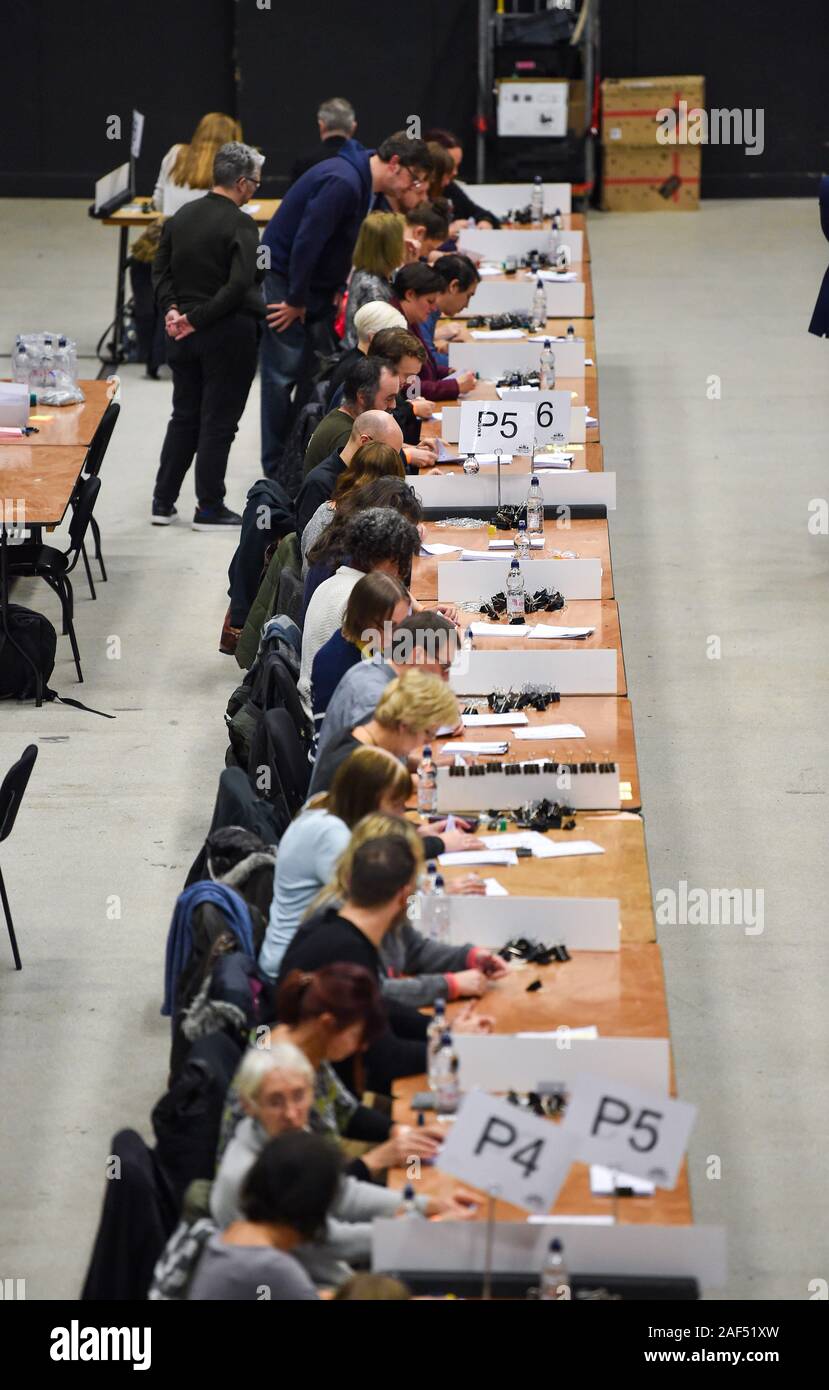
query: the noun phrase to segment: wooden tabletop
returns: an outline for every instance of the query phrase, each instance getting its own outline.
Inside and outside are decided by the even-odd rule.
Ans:
[[[149,210],[150,195],[142,195],[131,204],[119,210],[108,217],[99,220],[103,226],[129,227],[148,227],[162,215],[157,209]],[[257,209],[249,214],[258,225],[264,225],[268,223],[280,205],[281,199],[256,199],[251,200],[251,205]],[[138,203],[144,204],[145,210],[136,212],[135,208]]]
[[[533,626],[539,623],[554,625],[582,627],[590,626],[595,629],[591,635],[583,639],[535,641],[523,636],[514,638],[475,636],[474,645],[475,650],[514,650],[518,649],[537,650],[555,646],[555,650],[580,651],[587,650],[614,649],[617,655],[617,695],[627,695],[627,690],[620,630],[618,607],[615,600],[573,600],[567,602],[564,609],[554,613],[527,614],[524,620],[527,625]],[[481,615],[461,610],[459,616],[460,627],[466,627],[469,623],[487,621]],[[493,624],[493,629],[507,630],[507,624]]]
[[[25,525],[51,526],[59,524],[65,514],[73,489],[82,470],[87,451],[84,447],[60,446],[38,446],[27,443],[6,445],[0,451],[0,496],[14,504],[16,522],[19,508],[23,509],[22,519]]]
[[[499,739],[508,743],[507,759],[529,759],[554,755],[557,761],[568,763],[587,761],[617,762],[619,769],[621,799],[624,810],[637,810],[642,807],[631,703],[626,697],[595,696],[565,696],[544,711],[526,709],[528,727],[553,724],[573,724],[584,729],[585,739],[555,741],[514,738],[510,726],[496,726],[465,729],[462,734],[432,741],[436,759],[440,762],[444,742],[475,741]],[[461,698],[461,704],[476,704],[483,715],[487,712],[486,701]]]
[[[59,407],[42,405],[33,406],[30,411],[29,423],[38,429],[38,433],[28,437],[26,442],[36,448],[58,446],[89,447],[109,402],[109,388],[104,380],[82,380],[77,383],[83,391],[85,398],[83,403]],[[6,448],[15,441],[0,436],[0,446]]]
[[[613,581],[607,520],[571,520],[567,530],[558,530],[553,522],[545,522],[544,547],[532,550],[528,562],[527,582],[529,592],[533,592],[531,564],[534,559],[555,558],[556,551],[574,552],[579,559],[598,558],[602,564],[602,598],[613,598]],[[437,527],[434,522],[425,522],[424,543],[453,544],[471,550],[480,550],[482,557],[488,553],[489,534],[485,525],[480,528]],[[444,560],[459,560],[459,554],[440,556],[420,556],[415,559],[410,587],[417,600],[435,600],[438,595],[438,565]],[[497,539],[514,539],[515,532],[500,531],[495,533]],[[512,559],[512,552],[506,549],[498,553],[505,559]]]
[[[585,365],[585,376],[597,376],[594,320],[582,318],[552,318],[547,320],[545,331],[552,338],[566,338],[568,327],[573,326],[575,338],[584,340],[585,358],[590,358],[593,365]],[[472,338],[467,319],[458,318],[440,320],[444,323],[453,323],[456,328],[463,328],[463,334],[454,340],[458,342],[476,342],[486,344],[486,336],[476,339]],[[492,330],[476,329],[474,331],[485,335]],[[531,331],[527,330],[523,337],[529,337]],[[440,344],[445,352],[447,345]],[[533,336],[538,336],[533,329]]]

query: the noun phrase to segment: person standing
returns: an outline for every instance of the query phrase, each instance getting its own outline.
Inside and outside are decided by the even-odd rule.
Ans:
[[[298,157],[292,167],[289,183],[294,184],[310,167],[337,154],[347,140],[354,136],[357,126],[356,114],[352,105],[346,98],[336,97],[322,102],[317,111],[317,120],[320,142],[314,152]]]
[[[241,525],[241,516],[224,506],[226,470],[229,452],[256,371],[259,328],[265,310],[259,285],[263,272],[258,267],[258,233],[255,223],[240,210],[260,187],[263,156],[244,143],[230,142],[219,149],[213,165],[213,188],[202,198],[187,204],[166,223],[153,267],[153,282],[158,304],[165,317],[168,359],[173,375],[173,412],[168,425],[155,484],[151,520],[154,525],[169,525],[177,514],[175,504],[185,476],[195,456],[196,507],[192,525],[195,530],[208,531]]]
[[[310,168],[288,191],[262,237],[270,259],[265,284],[267,329],[262,341],[262,468],[266,476],[276,476],[288,431],[292,391],[299,383],[300,393],[310,378],[314,351],[327,356],[334,348],[333,323],[352,262],[352,256],[362,222],[369,211],[373,193],[423,189],[431,168],[425,144],[401,131],[385,139],[374,152],[366,149],[356,140],[347,140],[337,155]]]

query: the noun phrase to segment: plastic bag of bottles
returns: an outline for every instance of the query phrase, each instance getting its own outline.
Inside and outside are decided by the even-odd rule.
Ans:
[[[12,376],[14,381],[24,383],[35,393],[39,404],[58,406],[83,402],[85,397],[77,382],[77,343],[62,334],[43,332],[18,335],[12,355]]]

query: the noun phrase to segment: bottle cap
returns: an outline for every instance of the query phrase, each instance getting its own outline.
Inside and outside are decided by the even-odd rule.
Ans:
[[[441,888],[441,889],[445,886],[445,882],[443,876],[438,872],[435,878],[435,884],[436,888]]]
[[[521,519],[518,524],[518,528],[519,532],[526,529],[526,524],[525,520]]]
[[[404,1188],[403,1193],[403,1201],[413,1201],[415,1196],[414,1188],[411,1184],[407,1184]]]
[[[512,558],[510,569],[514,569],[512,568],[519,569],[519,563],[517,558]]]
[[[532,475],[531,480],[531,485],[539,485],[539,479],[537,475]]]
[[[424,743],[423,750],[423,757],[431,757],[432,753],[432,749],[430,745]]]
[[[452,1041],[451,1034],[448,1030],[443,1033],[441,1040],[441,1046],[451,1044]]]
[[[544,342],[544,348],[548,350],[551,346],[551,342],[549,338],[547,338]]]
[[[561,1242],[557,1237],[550,1240],[549,1248],[550,1252],[559,1253],[562,1251],[562,1246]]]
[[[434,1007],[436,1015],[444,1013],[445,1009],[445,1004],[446,1002],[443,996],[440,996],[436,999]]]
[[[437,865],[435,860],[429,860],[427,867],[427,872],[430,874],[437,874]]]
[[[543,291],[544,285],[543,287],[543,282],[539,276],[538,280],[537,281],[537,289],[542,289]]]

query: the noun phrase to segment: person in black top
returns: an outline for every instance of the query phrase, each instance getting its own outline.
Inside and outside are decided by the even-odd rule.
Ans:
[[[443,188],[443,196],[452,204],[450,235],[454,238],[460,229],[467,224],[470,218],[474,218],[479,227],[499,229],[501,221],[491,212],[477,205],[466,190],[455,181],[460,171],[463,158],[463,149],[457,136],[450,131],[439,129],[426,131],[424,138],[427,142],[438,144],[448,151],[454,162],[454,176]]]
[[[192,528],[206,530],[241,525],[241,517],[224,506],[224,481],[229,453],[256,369],[259,329],[266,310],[258,285],[265,273],[257,266],[259,239],[255,222],[240,210],[259,187],[263,157],[244,143],[232,142],[221,147],[214,161],[214,187],[203,197],[187,204],[166,222],[153,266],[153,284],[158,304],[165,317],[168,359],[173,375],[173,413],[167,429],[155,484],[151,518],[154,525],[168,525],[176,515],[175,501],[194,456],[197,503]]]
[[[336,97],[325,101],[318,108],[317,115],[320,143],[314,152],[298,157],[292,166],[290,180],[291,185],[314,165],[337,154],[345,143],[355,135],[357,123],[354,109],[350,102],[343,98]]]

